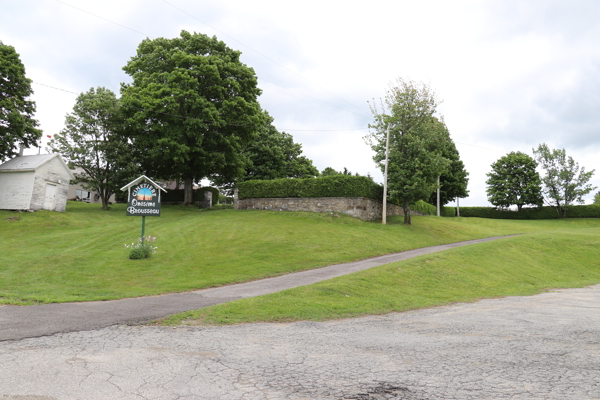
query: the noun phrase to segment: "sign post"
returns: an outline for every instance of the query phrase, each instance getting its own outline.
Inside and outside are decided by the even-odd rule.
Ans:
[[[145,216],[160,216],[160,197],[161,191],[165,192],[167,191],[144,175],[121,188],[122,191],[128,190],[128,198],[126,216],[141,216],[140,231],[140,239],[143,245],[144,240],[145,224]]]

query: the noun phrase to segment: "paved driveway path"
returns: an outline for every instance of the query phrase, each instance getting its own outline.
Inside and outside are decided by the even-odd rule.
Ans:
[[[450,244],[430,247],[381,256],[355,262],[334,265],[322,268],[289,274],[278,277],[216,288],[183,293],[108,301],[38,305],[36,306],[0,306],[0,341],[27,338],[76,331],[97,329],[119,324],[136,324],[150,321],[177,313],[243,298],[252,297],[310,284],[389,263],[462,246],[504,238],[505,236],[473,240]]]
[[[491,399],[554,400],[583,400],[600,399],[600,289],[600,285],[588,288],[554,291],[534,296],[496,299],[416,311],[322,323],[252,324],[224,327],[180,327],[176,328],[115,326],[93,331],[74,332],[0,343],[0,400],[6,400],[141,400],[218,400],[301,399],[340,400],[344,399],[365,400],[401,399],[420,400],[486,400]]]

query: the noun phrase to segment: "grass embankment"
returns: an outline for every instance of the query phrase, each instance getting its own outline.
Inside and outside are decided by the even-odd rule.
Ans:
[[[110,211],[104,211],[97,205],[70,202],[66,213],[40,211],[35,213],[19,213],[0,211],[0,303],[9,304],[103,300],[177,292],[241,282],[416,248],[477,238],[510,234],[573,228],[600,228],[600,220],[518,221],[449,218],[415,217],[413,226],[404,226],[399,218],[390,218],[390,225],[384,226],[334,214],[225,210],[205,212],[194,208],[163,206],[161,218],[150,217],[146,219],[146,233],[157,237],[158,252],[147,260],[129,260],[123,244],[133,242],[139,235],[140,217],[125,217],[125,205],[114,205]]]
[[[312,320],[319,321],[408,310],[502,296],[536,294],[551,288],[580,287],[600,282],[600,228],[542,232],[464,247],[379,267],[315,284],[259,297],[241,300],[172,316],[160,322],[167,325],[184,323],[193,324],[228,324],[250,322],[284,322],[300,320]]]

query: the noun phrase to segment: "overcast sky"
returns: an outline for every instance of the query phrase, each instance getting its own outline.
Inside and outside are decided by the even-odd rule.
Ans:
[[[545,141],[552,148],[563,148],[587,170],[598,170],[591,183],[600,187],[600,22],[600,2],[596,0],[482,1],[371,1],[367,2],[325,1],[129,0],[0,0],[0,40],[16,48],[26,69],[27,78],[33,79],[38,118],[44,133],[44,148],[49,136],[62,130],[65,115],[71,111],[77,95],[43,86],[47,85],[77,93],[101,86],[119,93],[121,82],[130,82],[122,70],[143,38],[177,37],[182,29],[214,36],[242,53],[242,61],[256,71],[261,89],[260,105],[274,117],[277,129],[291,133],[320,171],[327,167],[372,175],[379,183],[384,179],[372,159],[373,153],[363,140],[372,117],[367,101],[381,98],[388,83],[399,77],[429,83],[443,101],[439,109],[470,175],[469,195],[460,205],[487,206],[485,179],[493,162],[510,151],[521,151],[532,155],[532,148]]]

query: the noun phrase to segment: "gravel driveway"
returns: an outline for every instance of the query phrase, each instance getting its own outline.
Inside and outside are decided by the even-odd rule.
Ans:
[[[137,399],[370,399],[478,399],[600,399],[600,290],[599,286],[549,292],[537,296],[496,299],[416,311],[322,323],[257,324],[226,327],[185,327],[175,328],[119,326],[0,343],[0,400]]]

